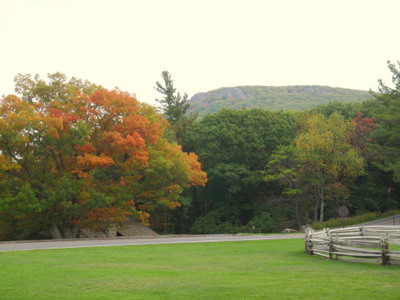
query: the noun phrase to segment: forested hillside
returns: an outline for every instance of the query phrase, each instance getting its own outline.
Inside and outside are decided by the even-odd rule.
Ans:
[[[217,112],[223,108],[236,109],[243,109],[260,108],[274,111],[279,110],[287,110],[300,111],[333,101],[344,103],[359,102],[372,98],[371,94],[367,91],[356,90],[323,86],[312,85],[310,86],[283,86],[279,87],[267,86],[245,86],[222,88],[208,92],[195,94],[188,103],[190,104],[189,112],[198,112],[201,117],[208,113],[213,113]]]

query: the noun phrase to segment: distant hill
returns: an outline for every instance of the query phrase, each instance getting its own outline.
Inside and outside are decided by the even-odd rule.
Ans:
[[[297,111],[310,109],[310,108],[333,101],[342,102],[360,102],[372,98],[368,91],[356,90],[313,85],[314,86],[283,86],[279,87],[269,86],[243,86],[223,88],[203,93],[197,93],[189,101],[190,105],[189,112],[198,112],[200,117],[208,113],[213,113],[217,112],[223,108],[238,109],[242,109],[261,108],[271,110],[290,110]]]

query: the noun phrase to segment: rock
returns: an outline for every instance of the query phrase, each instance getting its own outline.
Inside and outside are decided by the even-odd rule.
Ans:
[[[130,217],[128,221],[123,227],[119,228],[112,225],[104,232],[99,232],[101,231],[96,232],[86,228],[82,228],[80,231],[80,238],[102,238],[106,237],[127,236],[157,236],[158,234],[148,227],[142,224],[137,220]]]
[[[238,87],[230,87],[228,88],[222,88],[208,92],[203,93],[205,92],[198,93],[192,96],[191,101],[206,102],[208,101],[206,100],[227,99],[233,99],[238,98],[249,99],[253,97],[251,94],[243,90],[242,88]]]
[[[117,235],[122,236],[157,236],[158,234],[151,229],[149,227],[142,224],[137,220],[130,218],[129,222],[122,228],[117,229]]]

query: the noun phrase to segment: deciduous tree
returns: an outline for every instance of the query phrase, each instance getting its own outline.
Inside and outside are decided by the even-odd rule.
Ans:
[[[198,220],[203,224],[207,224],[208,214],[210,223],[219,218],[219,225],[214,227],[223,230],[233,230],[239,226],[244,225],[253,217],[257,200],[265,196],[263,177],[262,171],[268,161],[269,156],[280,145],[289,144],[294,138],[296,125],[294,113],[273,112],[257,109],[239,111],[229,110],[223,110],[213,115],[206,116],[189,128],[185,140],[185,146],[198,154],[209,177],[209,181],[206,188],[196,193],[193,201],[192,214],[193,219],[203,218]],[[199,226],[195,225],[196,232],[200,232]]]
[[[178,197],[185,185],[204,185],[207,179],[194,154],[183,153],[179,146],[169,143],[164,136],[167,124],[154,108],[138,102],[131,94],[117,90],[109,91],[93,84],[75,79],[68,81],[62,73],[50,74],[48,84],[37,76],[21,75],[16,76],[16,90],[21,94],[21,98],[11,95],[4,98],[0,107],[0,184],[3,188],[0,193],[0,214],[7,219],[8,224],[14,224],[18,220],[25,224],[34,223],[48,227],[55,238],[76,236],[80,226],[84,225],[96,229],[111,225],[120,225],[126,220],[126,216],[133,216],[146,223],[151,207],[160,202],[170,207],[179,206]]]
[[[349,142],[349,136],[354,130],[354,123],[350,121],[345,121],[343,117],[337,113],[333,113],[328,119],[319,114],[314,114],[307,116],[303,124],[301,131],[297,136],[294,142],[298,159],[302,166],[299,170],[299,176],[310,183],[314,187],[316,200],[314,219],[322,222],[324,218],[325,194],[326,188],[336,182],[342,182],[348,178],[355,178],[363,173],[364,169],[364,160]],[[317,217],[319,209],[319,218]]]

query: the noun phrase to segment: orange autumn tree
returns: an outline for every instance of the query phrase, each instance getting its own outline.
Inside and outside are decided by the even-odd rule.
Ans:
[[[186,185],[205,185],[207,178],[200,165],[195,154],[182,152],[180,146],[169,143],[163,135],[168,124],[151,106],[138,102],[133,95],[117,90],[110,91],[96,85],[73,78],[68,81],[62,73],[50,74],[48,83],[36,76],[20,75],[16,77],[16,90],[21,97],[10,95],[3,98],[0,107],[0,215],[3,238],[30,238],[40,235],[44,228],[49,230],[53,238],[67,238],[76,236],[82,226],[104,230],[111,226],[120,226],[131,216],[145,223],[149,216],[149,210],[159,203],[171,208],[179,206],[178,197]]]

